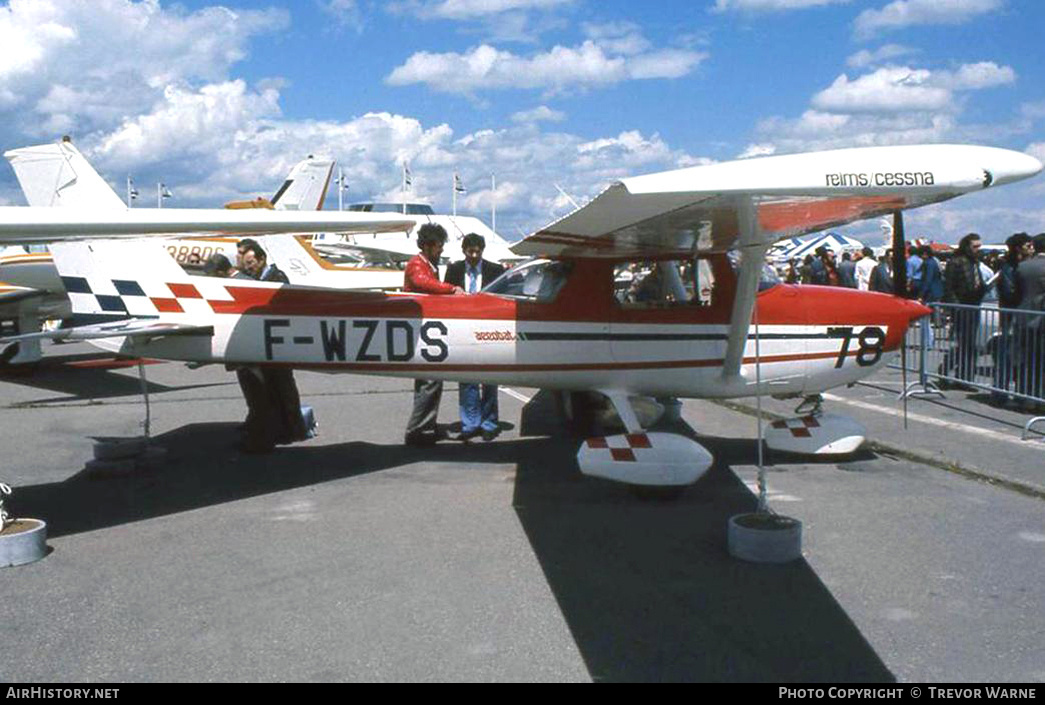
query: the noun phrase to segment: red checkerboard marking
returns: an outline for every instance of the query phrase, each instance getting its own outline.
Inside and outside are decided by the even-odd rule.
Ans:
[[[182,283],[170,283],[166,285],[176,297],[181,298],[201,299],[204,298],[199,292],[194,285]]]
[[[644,433],[637,434],[627,434],[623,437],[628,447],[611,447],[606,437],[594,437],[586,440],[587,447],[591,449],[609,449],[613,461],[636,462],[635,449],[652,449],[652,444],[648,435]]]
[[[788,429],[793,437],[802,438],[808,438],[812,436],[810,428],[816,428],[820,427],[819,421],[813,416],[808,416],[800,418],[774,421],[771,425],[773,429]]]
[[[150,297],[150,299],[156,308],[158,312],[165,313],[182,313],[185,311],[178,302],[177,299],[171,298],[166,298]]]

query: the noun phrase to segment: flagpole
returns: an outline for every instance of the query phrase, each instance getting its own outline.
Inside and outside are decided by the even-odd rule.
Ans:
[[[339,206],[338,210],[343,212],[343,200],[344,184],[343,169],[339,165],[338,169],[339,173],[338,180],[338,202]]]
[[[496,188],[495,175],[491,174],[491,186],[492,192],[491,201],[492,215],[491,230],[496,234]]]
[[[452,213],[455,218],[456,216],[457,189],[457,176],[456,171],[453,176],[452,183]]]
[[[405,216],[407,210],[406,203],[406,190],[407,168],[406,162],[403,163],[402,186],[402,212]]]

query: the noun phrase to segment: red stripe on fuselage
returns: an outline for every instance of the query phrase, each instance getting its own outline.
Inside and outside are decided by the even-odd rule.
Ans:
[[[431,363],[427,364],[362,362],[358,363],[314,363],[250,362],[248,364],[272,367],[291,367],[297,369],[359,371],[401,371],[427,373],[437,371],[460,372],[540,372],[622,370],[643,370],[720,367],[725,363],[723,359],[657,361],[622,363],[513,364],[453,364]],[[838,359],[838,352],[764,356],[760,359],[762,364],[807,360],[828,359]],[[746,357],[742,364],[755,364],[755,357]],[[854,351],[846,353],[847,358],[855,357],[858,353]],[[230,359],[229,364],[238,364]]]

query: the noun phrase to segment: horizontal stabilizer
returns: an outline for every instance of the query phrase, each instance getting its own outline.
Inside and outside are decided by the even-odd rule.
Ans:
[[[125,337],[140,340],[148,340],[161,337],[182,336],[212,336],[214,332],[213,327],[165,322],[147,319],[125,319],[116,322],[81,326],[8,337],[0,339],[0,344],[24,341],[46,339],[66,341],[78,341]]]
[[[17,303],[35,298],[41,298],[47,295],[47,292],[37,289],[25,287],[11,286],[0,284],[0,306]]]

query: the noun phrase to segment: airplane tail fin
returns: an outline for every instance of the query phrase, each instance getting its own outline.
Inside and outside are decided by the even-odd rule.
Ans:
[[[107,182],[99,175],[68,138],[64,138],[61,142],[15,149],[5,152],[4,156],[10,162],[29,205],[35,207],[76,207],[99,211],[110,211],[123,210],[127,207]]]
[[[321,210],[335,163],[333,159],[310,156],[295,165],[285,181],[271,200],[272,205],[278,210]]]

